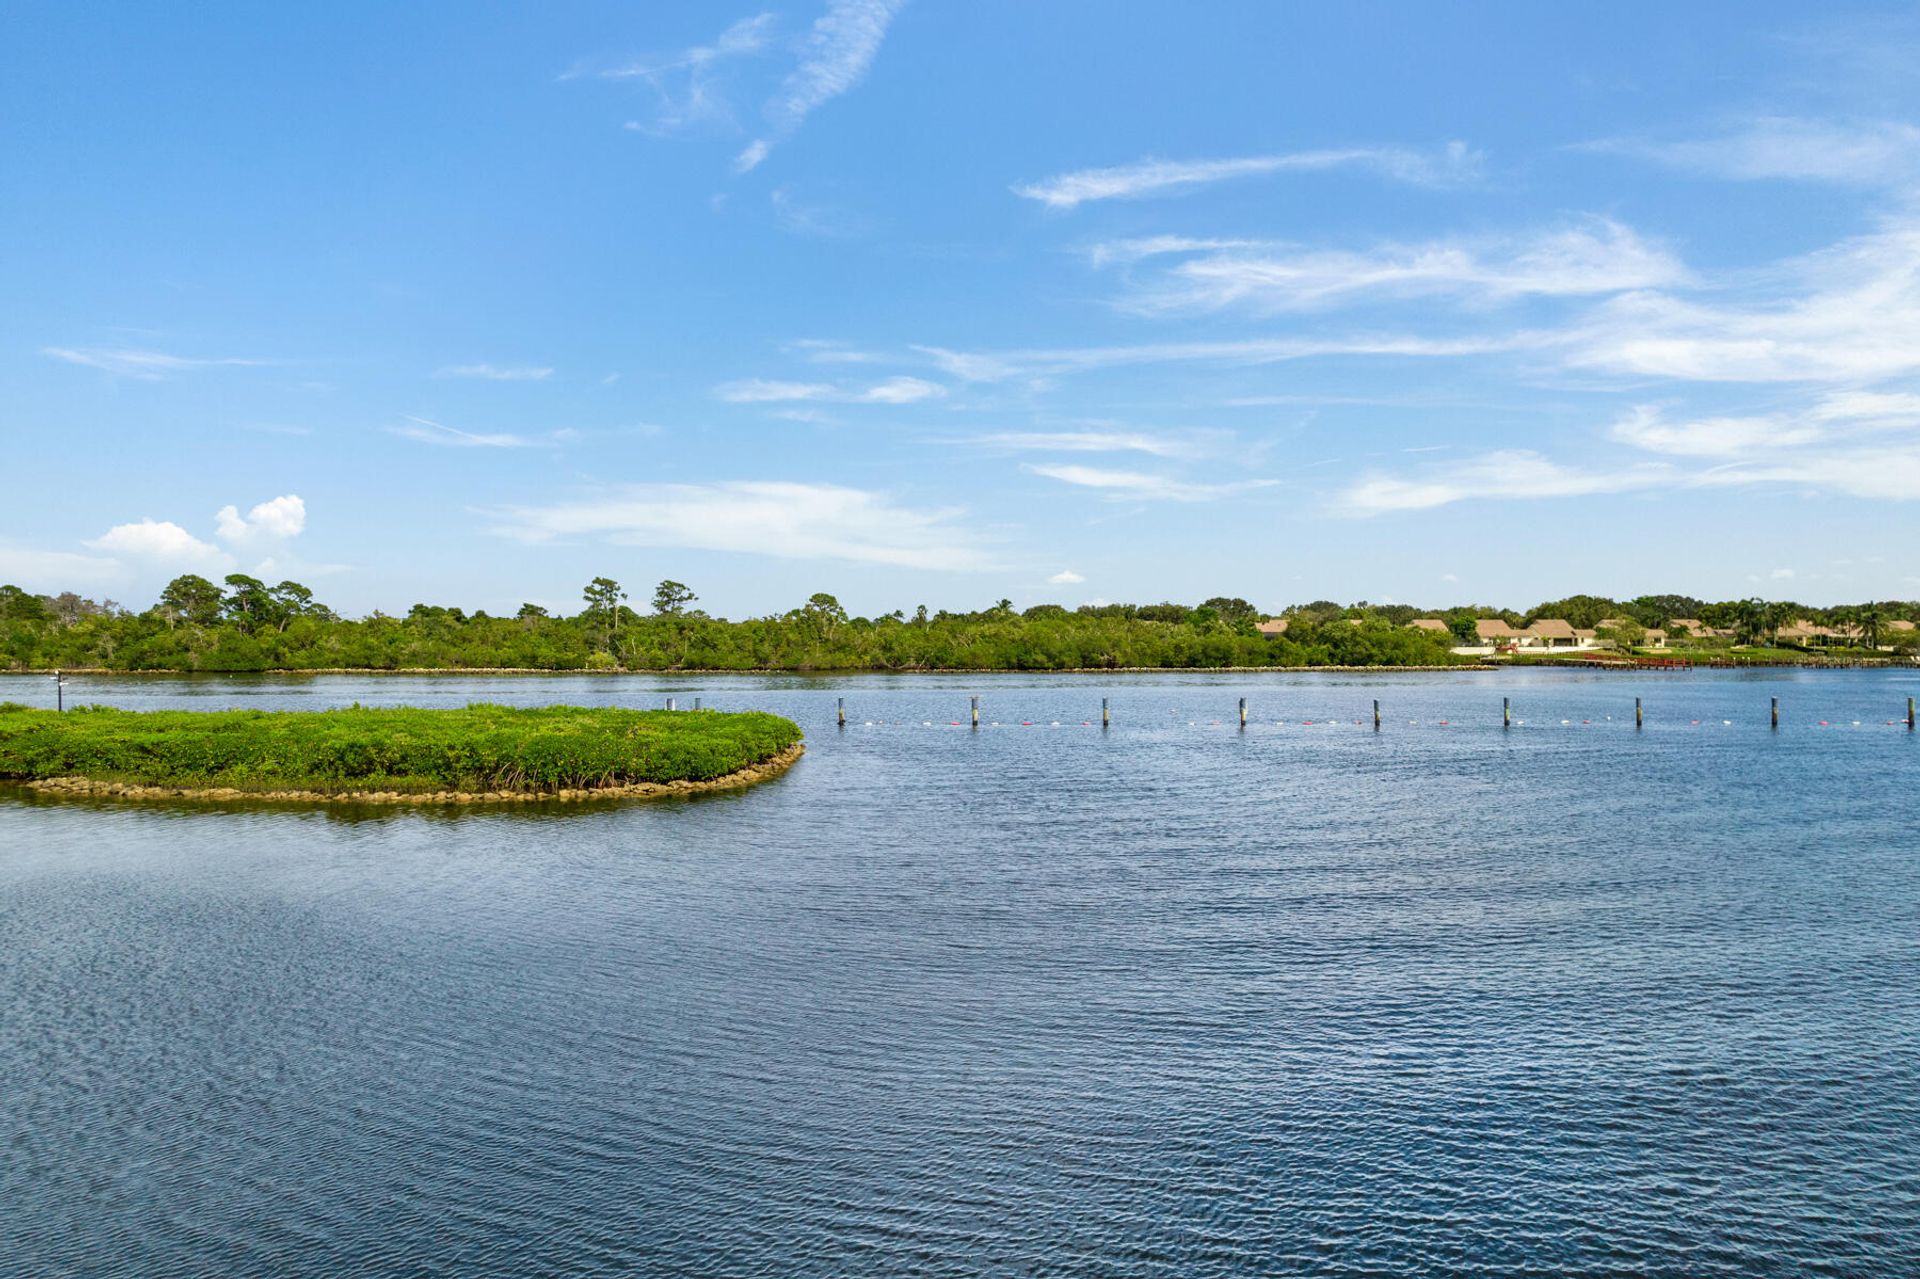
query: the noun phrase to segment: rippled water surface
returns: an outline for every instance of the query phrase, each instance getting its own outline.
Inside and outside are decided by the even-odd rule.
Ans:
[[[1903,723],[1920,671],[1617,676],[1529,675],[750,680],[360,678],[82,681],[68,695],[133,707],[498,702],[764,707],[802,722],[809,754],[784,778],[736,795],[546,812],[219,809],[0,798],[0,1273],[31,1275],[1586,1275],[1920,1274],[1920,744]],[[0,678],[0,700],[45,700],[48,680]],[[956,726],[981,694],[983,728]]]

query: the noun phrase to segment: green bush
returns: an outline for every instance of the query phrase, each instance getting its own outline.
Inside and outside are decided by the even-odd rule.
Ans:
[[[676,712],[556,706],[529,710],[478,704],[461,709],[353,708],[328,711],[128,711],[88,706],[65,713],[0,704],[0,779],[19,781],[74,776],[104,781],[199,788],[292,789],[330,791],[547,791],[681,780],[710,780],[767,760],[801,740],[799,727],[784,718],[759,712]]]

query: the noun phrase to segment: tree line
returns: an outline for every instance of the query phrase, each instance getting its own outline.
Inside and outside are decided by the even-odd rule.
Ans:
[[[234,574],[217,583],[195,574],[178,577],[142,612],[68,592],[49,596],[0,585],[0,667],[15,670],[98,668],[133,671],[218,672],[345,669],[738,670],[1064,670],[1071,669],[1446,665],[1460,661],[1448,649],[1481,616],[1499,616],[1516,625],[1556,616],[1582,628],[1618,616],[1650,627],[1688,616],[1764,638],[1769,628],[1803,617],[1833,625],[1920,619],[1920,604],[1896,602],[1823,610],[1782,602],[1706,602],[1679,596],[1649,596],[1627,601],[1577,595],[1523,612],[1487,607],[1423,610],[1405,605],[1318,601],[1289,607],[1285,635],[1265,635],[1256,628],[1266,615],[1243,598],[1215,597],[1193,604],[1036,605],[1017,611],[1007,599],[973,612],[899,610],[876,617],[851,616],[832,594],[817,593],[787,612],[735,621],[709,616],[685,583],[661,581],[638,609],[618,580],[598,576],[583,588],[580,610],[568,615],[525,603],[510,617],[422,603],[400,616],[342,617],[301,584]],[[1412,629],[1406,623],[1423,616],[1442,616],[1454,634]]]

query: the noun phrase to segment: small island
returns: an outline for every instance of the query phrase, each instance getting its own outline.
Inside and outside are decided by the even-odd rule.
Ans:
[[[557,706],[522,709],[484,703],[451,709],[360,707],[320,711],[132,711],[90,706],[59,712],[0,703],[0,780],[54,793],[136,798],[266,799],[280,801],[418,804],[629,798],[735,788],[779,774],[800,756],[802,733],[792,721],[763,712],[665,711]]]

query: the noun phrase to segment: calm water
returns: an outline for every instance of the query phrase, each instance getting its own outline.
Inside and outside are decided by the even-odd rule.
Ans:
[[[1920,742],[1897,725],[1920,671],[1627,676],[1215,677],[768,680],[388,679],[85,681],[76,696],[128,706],[691,702],[779,710],[808,729],[809,755],[786,778],[737,795],[546,814],[116,806],[0,796],[0,1271],[20,1275],[1588,1275],[1920,1274]],[[48,681],[0,678],[0,699],[44,700]],[[986,728],[955,728],[977,691]]]

